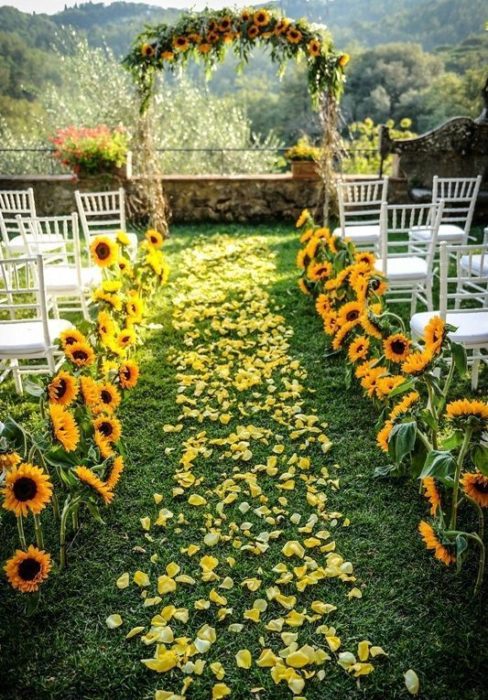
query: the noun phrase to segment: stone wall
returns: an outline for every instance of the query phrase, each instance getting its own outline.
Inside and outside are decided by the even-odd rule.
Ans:
[[[163,187],[170,204],[173,221],[190,223],[210,221],[221,222],[257,222],[294,219],[305,206],[312,211],[320,205],[322,188],[319,179],[295,179],[288,173],[284,174],[225,176],[214,175],[168,176],[163,177]],[[74,195],[76,188],[85,191],[98,191],[114,189],[123,186],[127,193],[129,215],[138,216],[134,179],[124,180],[110,176],[83,178],[79,180],[69,175],[47,176],[0,176],[0,190],[33,188],[39,215],[57,215],[68,214],[76,209]],[[404,179],[390,179],[389,198],[391,202],[409,201]]]

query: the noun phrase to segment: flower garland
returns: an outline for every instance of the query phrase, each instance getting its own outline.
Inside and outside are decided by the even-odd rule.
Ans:
[[[158,231],[148,230],[139,248],[136,260],[133,264],[125,253],[130,241],[124,231],[118,232],[116,239],[105,236],[96,237],[89,248],[92,260],[102,271],[102,283],[93,291],[90,309],[91,320],[60,333],[59,342],[65,361],[55,375],[37,382],[25,382],[26,391],[38,398],[42,419],[39,431],[32,435],[8,417],[4,424],[0,436],[0,477],[3,508],[15,515],[21,548],[6,562],[5,571],[11,587],[21,592],[37,594],[55,564],[51,555],[45,551],[41,515],[50,504],[59,523],[59,571],[66,565],[66,546],[69,529],[77,531],[80,512],[88,512],[103,525],[99,507],[111,504],[125,466],[121,422],[116,415],[125,393],[137,386],[140,370],[132,355],[143,336],[147,303],[161,285],[167,281],[169,270],[162,251],[163,238]],[[36,545],[27,545],[26,527],[32,517]],[[36,594],[30,608],[39,602]]]
[[[296,21],[285,17],[275,10],[247,8],[240,12],[227,8],[217,11],[191,12],[183,13],[177,23],[173,26],[162,24],[147,27],[135,40],[132,50],[122,62],[133,74],[141,90],[144,110],[154,86],[155,71],[166,69],[175,71],[177,66],[185,65],[190,57],[203,60],[208,73],[224,60],[227,48],[231,47],[242,62],[247,62],[254,47],[259,44],[270,48],[272,62],[279,62],[281,69],[287,60],[305,57],[307,64],[309,89],[312,99],[316,104],[321,93],[327,92],[338,98],[344,83],[344,69],[348,62],[349,56],[334,49],[330,35],[322,26],[309,24],[304,18]]]
[[[304,210],[296,222],[302,246],[297,255],[297,266],[302,271],[298,284],[303,294],[314,296],[316,309],[323,322],[331,354],[343,352],[346,362],[346,385],[350,385],[354,374],[364,392],[374,403],[382,417],[377,435],[377,446],[390,457],[392,464],[376,469],[376,476],[401,475],[419,479],[430,506],[431,522],[421,521],[419,531],[427,548],[433,550],[434,556],[446,565],[462,565],[469,543],[477,544],[480,553],[475,592],[480,591],[485,560],[483,509],[488,507],[488,450],[482,440],[482,432],[488,428],[488,406],[486,402],[466,399],[447,402],[455,372],[465,375],[467,367],[466,354],[463,347],[450,340],[446,323],[437,315],[429,321],[419,342],[415,342],[407,333],[402,319],[388,309],[383,298],[388,288],[386,278],[376,269],[376,258],[373,252],[357,251],[353,244],[316,225],[308,211]],[[470,502],[479,515],[479,531],[468,532],[458,529],[458,509],[462,499]]]

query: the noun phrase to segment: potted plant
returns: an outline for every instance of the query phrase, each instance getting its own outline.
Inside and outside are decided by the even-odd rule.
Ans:
[[[71,168],[77,176],[95,175],[105,173],[126,176],[125,164],[128,158],[128,135],[123,126],[111,129],[103,124],[93,128],[77,127],[73,126],[58,130],[56,134],[51,140],[55,147],[54,157],[63,164]]]
[[[320,149],[311,144],[308,137],[304,136],[298,140],[296,144],[288,149],[285,153],[285,157],[291,162],[292,177],[302,179],[315,179],[318,177],[317,166],[317,162],[320,156]]]

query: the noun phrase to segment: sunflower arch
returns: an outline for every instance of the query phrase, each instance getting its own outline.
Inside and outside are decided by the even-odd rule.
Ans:
[[[145,165],[152,163],[153,181],[155,161],[147,122],[144,118],[150,106],[155,87],[157,73],[168,70],[174,73],[193,59],[203,61],[207,78],[224,59],[229,48],[240,60],[240,65],[247,63],[254,48],[260,45],[269,49],[272,62],[277,63],[281,74],[289,60],[306,61],[308,88],[313,105],[320,110],[324,132],[322,154],[319,169],[323,182],[330,181],[334,152],[337,105],[345,83],[344,69],[349,59],[348,55],[338,52],[334,47],[331,36],[325,27],[311,24],[304,19],[295,21],[285,17],[275,10],[261,9],[247,9],[238,12],[228,7],[221,10],[183,13],[175,25],[160,24],[146,27],[136,38],[131,51],[123,60],[123,64],[132,74],[138,88],[140,99],[141,127],[139,136]],[[161,226],[161,216],[152,216],[154,224]],[[164,198],[161,191],[158,208],[164,207]],[[152,205],[148,202],[150,211],[154,212],[154,196]],[[328,203],[324,210],[324,219],[328,214]]]

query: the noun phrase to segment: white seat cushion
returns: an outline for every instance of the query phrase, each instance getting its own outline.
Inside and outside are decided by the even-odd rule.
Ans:
[[[344,230],[345,236],[354,243],[365,244],[371,243],[374,244],[378,241],[380,234],[380,228],[379,224],[360,224],[356,225],[347,225]],[[342,237],[342,229],[339,227],[334,230],[333,234]]]
[[[488,254],[483,256],[481,255],[466,256],[462,256],[460,260],[460,264],[462,269],[466,271],[470,269],[472,274],[482,276],[488,276]],[[482,257],[484,258],[482,265]]]
[[[48,293],[54,294],[69,293],[78,293],[78,283],[74,267],[60,265],[56,266],[46,267],[44,271],[45,286]],[[101,282],[102,276],[99,268],[89,267],[91,268],[82,268],[81,275],[83,290],[95,286]]]
[[[39,320],[34,320],[16,323],[8,322],[0,324],[0,358],[15,357],[20,359],[38,356],[42,356],[46,353],[47,349],[44,339],[42,322]],[[49,319],[48,324],[51,342],[52,344],[62,331],[72,327],[71,323],[63,319]]]
[[[414,256],[406,256],[404,257],[392,257],[387,259],[387,277],[390,282],[400,281],[421,280],[426,279],[428,272],[428,268],[426,260],[420,257]],[[383,260],[377,260],[375,267],[380,272],[384,272],[384,264]]]
[[[454,341],[460,343],[465,343],[468,345],[488,345],[488,311],[481,310],[472,312],[454,311],[447,312],[446,323],[458,328],[455,332],[449,333],[449,337]],[[440,315],[438,311],[416,313],[411,319],[410,324],[412,332],[418,337],[422,335],[425,327],[432,317]]]
[[[446,242],[449,243],[463,243],[465,236],[464,230],[460,227],[453,224],[441,224],[439,228],[437,240],[438,243]],[[409,238],[413,240],[429,241],[432,235],[432,228],[414,227],[409,233]]]
[[[31,234],[27,234],[26,238],[29,244],[31,254],[41,254],[50,250],[54,250],[60,247],[59,244],[63,242],[63,237],[59,234],[46,234],[41,237],[39,235],[39,245],[35,245],[35,237]],[[27,253],[27,250],[22,236],[18,235],[10,240],[8,248],[10,253],[16,255]]]

